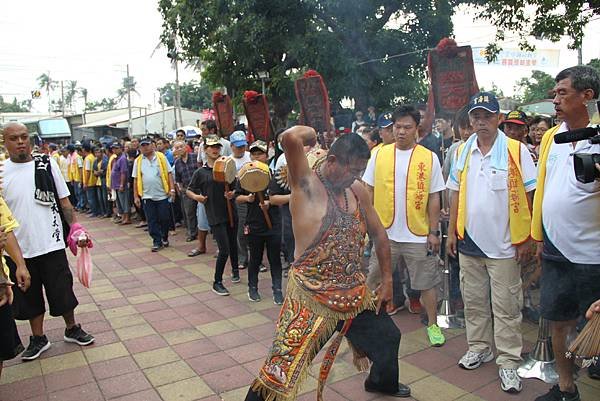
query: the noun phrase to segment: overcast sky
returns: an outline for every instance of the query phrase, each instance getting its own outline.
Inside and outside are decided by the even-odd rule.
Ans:
[[[135,78],[140,96],[133,95],[133,104],[142,107],[156,104],[157,88],[175,79],[164,49],[160,49],[151,57],[153,51],[159,41],[162,20],[157,10],[157,0],[106,0],[100,1],[78,0],[57,0],[51,1],[35,0],[3,0],[0,16],[0,94],[8,101],[15,96],[20,100],[30,97],[30,91],[37,88],[37,77],[47,71],[54,80],[78,80],[78,86],[88,88],[88,100],[96,100],[115,95],[125,74],[126,65],[130,64],[130,72]],[[490,89],[492,81],[507,94],[511,93],[517,77],[529,75],[531,68],[514,68],[509,70],[494,66],[475,65],[479,84]],[[456,39],[460,44],[485,45],[493,37],[494,29],[481,22],[475,22],[463,11],[454,18]],[[585,62],[592,58],[600,57],[600,48],[597,44],[597,39],[600,35],[600,20],[595,20],[588,28],[583,46]],[[540,43],[540,48],[561,49],[560,66],[546,69],[549,74],[555,74],[562,68],[575,64],[577,60],[576,52],[568,51],[565,42],[560,44]],[[33,101],[34,111],[47,111],[47,98],[43,91],[41,99]],[[197,73],[182,69],[180,80],[185,81],[199,78]],[[56,91],[53,97],[58,98],[61,92]]]

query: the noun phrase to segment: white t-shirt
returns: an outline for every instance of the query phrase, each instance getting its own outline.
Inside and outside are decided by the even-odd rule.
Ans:
[[[600,182],[596,181],[584,184],[576,180],[572,153],[600,153],[600,145],[592,145],[587,141],[578,141],[574,149],[572,144],[556,144],[552,142],[546,165],[546,175],[542,208],[542,219],[546,234],[554,246],[572,263],[591,264],[600,264]],[[559,129],[558,133],[564,132],[569,129],[564,122]]]
[[[4,186],[4,199],[20,225],[14,232],[25,258],[32,258],[65,248],[63,236],[62,222],[58,211],[49,206],[42,205],[34,200],[35,187],[34,172],[34,161],[23,163],[17,163],[7,160],[4,165],[4,170],[2,174]],[[70,194],[65,181],[56,162],[50,157],[52,174],[57,190],[60,199],[68,197]]]
[[[250,154],[247,150],[242,157],[238,158],[232,155],[233,156],[231,156],[234,161],[236,165],[236,171],[239,172],[243,165],[252,161]]]
[[[515,249],[511,242],[509,219],[508,184],[508,171],[494,170],[490,165],[493,147],[484,157],[479,149],[477,139],[472,144],[467,176],[466,217],[466,231],[471,239],[488,258],[497,259],[513,258],[515,254]],[[537,173],[536,168],[530,153],[524,144],[520,144],[520,151],[521,166],[523,175],[522,179],[525,186],[525,191],[529,192],[535,189]],[[458,172],[455,163],[447,182],[447,188],[454,191],[459,191]]]
[[[221,156],[228,156],[232,155],[231,147],[230,143],[227,139],[223,138],[220,138],[220,142],[222,146],[221,151]],[[206,156],[204,152],[203,144],[202,143],[199,147],[200,150],[197,155],[197,159],[198,163],[202,163],[203,164],[207,162]]]
[[[394,210],[395,214],[392,226],[387,229],[387,234],[389,239],[397,242],[418,243],[427,243],[427,236],[417,236],[410,231],[407,226],[406,199],[406,190],[407,174],[409,163],[413,150],[400,150],[396,148],[395,156],[396,158],[395,163],[396,167],[395,174],[395,186],[396,190],[394,195],[395,203]],[[445,187],[438,158],[430,151],[432,159],[432,169],[429,193],[434,193],[442,191]],[[379,149],[372,154],[362,179],[373,188],[375,184],[375,162]]]

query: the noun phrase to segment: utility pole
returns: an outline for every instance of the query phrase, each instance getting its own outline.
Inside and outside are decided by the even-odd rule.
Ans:
[[[578,50],[578,65],[583,65],[583,61],[582,46],[580,45],[577,50]]]
[[[176,94],[175,92],[176,100],[176,106],[179,120],[179,124],[177,124],[177,118],[176,121],[176,128],[177,128],[183,125],[183,122],[181,108],[181,97],[179,81],[178,64],[178,54],[176,50],[175,52],[175,56],[174,60],[175,66],[175,86]]]
[[[131,99],[131,80],[129,72],[129,64],[127,64],[126,71],[127,73],[126,82],[128,109],[128,137],[132,139],[132,120]]]
[[[60,81],[61,89],[61,101],[62,117],[65,117],[65,108],[64,93],[64,89],[63,80]]]

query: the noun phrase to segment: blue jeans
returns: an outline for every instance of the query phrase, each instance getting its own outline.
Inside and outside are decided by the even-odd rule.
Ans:
[[[110,215],[110,212],[108,204],[108,195],[106,186],[101,185],[96,187],[97,191],[98,209],[100,214],[104,216]]]
[[[167,199],[156,201],[149,199],[143,199],[143,207],[148,226],[148,231],[153,241],[153,246],[161,246],[164,241],[168,241],[168,235],[171,217],[171,212],[170,205]]]
[[[91,214],[94,216],[99,216],[100,212],[97,195],[97,188],[98,187],[95,186],[91,187],[87,187],[86,192],[87,199]]]
[[[75,196],[77,201],[76,206],[79,210],[85,208],[86,201],[85,196],[81,182],[73,182],[73,184],[75,192]]]

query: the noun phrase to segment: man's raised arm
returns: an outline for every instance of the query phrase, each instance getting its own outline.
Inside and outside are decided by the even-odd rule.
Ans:
[[[284,150],[288,167],[288,180],[291,188],[296,188],[302,186],[311,173],[305,154],[304,147],[316,145],[316,134],[313,128],[306,126],[295,126],[288,129],[283,133],[281,142]]]

